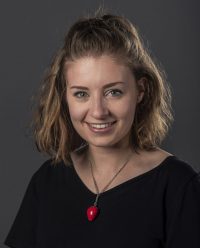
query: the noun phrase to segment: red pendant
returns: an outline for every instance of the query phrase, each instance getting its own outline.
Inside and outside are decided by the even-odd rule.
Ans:
[[[99,211],[98,207],[94,206],[90,206],[87,210],[87,216],[89,221],[93,221],[97,216],[99,212]]]

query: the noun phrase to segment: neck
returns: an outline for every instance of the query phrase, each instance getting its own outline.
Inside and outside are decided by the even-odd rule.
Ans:
[[[129,159],[130,160],[135,154],[131,148],[130,146],[118,147],[97,147],[90,145],[89,146],[86,155],[86,159],[87,161],[91,161],[93,166],[93,170],[97,176],[98,173],[99,175],[108,174],[112,174],[119,170],[122,165]]]

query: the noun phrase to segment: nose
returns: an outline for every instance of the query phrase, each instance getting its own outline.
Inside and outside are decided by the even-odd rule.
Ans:
[[[91,100],[90,111],[91,116],[95,119],[95,118],[97,119],[101,119],[105,118],[108,114],[109,113],[106,101],[102,96],[96,96],[98,97],[93,97],[92,102]]]

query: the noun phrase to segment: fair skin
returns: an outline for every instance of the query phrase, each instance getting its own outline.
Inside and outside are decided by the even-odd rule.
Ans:
[[[130,155],[130,159],[126,166],[112,183],[108,189],[149,170],[157,165],[170,154],[163,150],[159,149],[153,152],[141,151],[139,155],[132,150],[128,142],[129,134],[133,122],[136,107],[142,99],[144,95],[144,91],[145,77],[137,81],[129,68],[122,63],[118,63],[111,56],[105,55],[98,57],[84,57],[73,62],[66,64],[65,73],[65,77],[67,84],[66,100],[68,104],[71,120],[75,129],[83,139],[87,141],[88,145],[87,151],[80,153],[74,152],[71,154],[74,165],[79,175],[82,180],[92,192],[96,192],[91,176],[90,167],[88,158],[93,162],[94,174],[100,190],[102,189],[121,167]],[[100,132],[98,127],[91,129],[91,124],[97,124],[110,123],[115,122],[107,131]]]

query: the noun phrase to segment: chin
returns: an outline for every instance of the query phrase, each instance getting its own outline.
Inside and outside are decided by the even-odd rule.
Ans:
[[[94,139],[91,143],[89,140],[87,141],[89,145],[97,147],[106,147],[104,148],[114,147],[119,145],[120,141],[113,141],[115,140],[110,141],[106,141],[104,140],[95,142]]]

